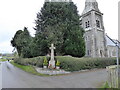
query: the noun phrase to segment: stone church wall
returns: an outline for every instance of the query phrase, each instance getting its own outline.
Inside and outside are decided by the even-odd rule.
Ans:
[[[96,33],[97,37],[97,43],[96,41],[97,45],[96,50],[98,50],[98,56],[101,57],[105,57],[106,53],[105,55],[106,51],[105,53],[105,45],[104,32],[102,31],[97,30],[97,35]]]
[[[90,47],[94,44],[90,41],[92,41],[92,36],[91,38],[92,32],[93,31],[89,31],[85,33],[85,40],[86,44],[85,42],[86,46],[86,56],[91,56],[92,52],[91,54],[92,50],[90,49],[93,47]]]
[[[107,47],[108,57],[116,57],[116,46],[110,46],[108,45]]]

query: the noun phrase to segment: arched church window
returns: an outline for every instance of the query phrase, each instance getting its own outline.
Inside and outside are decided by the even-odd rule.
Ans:
[[[87,22],[85,22],[85,26],[87,29]]]
[[[112,56],[116,56],[116,53],[113,49],[112,54]]]
[[[90,54],[89,49],[87,52],[89,56]]]
[[[86,28],[90,27],[90,22],[88,20],[86,23],[85,21],[85,26]]]
[[[88,20],[88,27],[90,27],[90,24]]]
[[[96,20],[96,26],[100,28],[100,21],[98,20]]]
[[[101,58],[103,55],[103,51],[101,49],[100,52]]]
[[[87,38],[86,36],[86,40],[87,42]]]

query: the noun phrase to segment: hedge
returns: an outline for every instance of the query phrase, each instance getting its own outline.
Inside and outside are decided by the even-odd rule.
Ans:
[[[59,56],[55,57],[57,58],[57,61],[58,59],[61,63],[60,67],[62,67],[60,68],[68,71],[77,71],[85,69],[101,68],[106,68],[104,67],[111,65],[115,65],[116,63],[116,58],[77,58],[65,56],[63,57]]]
[[[60,62],[60,68],[65,70],[68,71],[77,71],[85,69],[101,68],[105,68],[107,66],[111,65],[115,65],[116,63],[116,58],[77,58],[69,56],[57,56],[56,55],[55,60],[59,60]],[[38,56],[40,57],[30,58],[23,58],[25,59],[21,58],[17,58],[13,61],[16,63],[23,65],[32,65],[40,67],[43,67],[43,64],[44,56]],[[47,57],[48,62],[50,59],[50,57]]]
[[[34,58],[16,58],[14,61],[14,62],[19,64],[22,65],[31,65],[35,66],[42,67],[43,61],[43,57],[36,57]]]

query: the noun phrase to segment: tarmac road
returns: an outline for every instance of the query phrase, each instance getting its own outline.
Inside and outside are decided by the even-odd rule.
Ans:
[[[55,76],[45,77],[33,75],[23,71],[20,69],[16,67],[15,67],[7,61],[3,62],[2,63],[2,88],[95,88],[100,87],[101,83],[105,82],[107,79],[107,73],[106,69],[100,69],[88,71],[82,72],[77,72],[66,75],[59,76]]]

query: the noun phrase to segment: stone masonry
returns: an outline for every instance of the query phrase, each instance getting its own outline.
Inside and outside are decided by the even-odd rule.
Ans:
[[[107,55],[107,49],[106,45],[105,32],[103,22],[103,15],[100,11],[98,7],[98,2],[97,4],[96,0],[86,0],[85,5],[85,7],[81,16],[81,25],[85,31],[85,35],[84,36],[86,44],[86,56],[93,57],[106,57]]]

